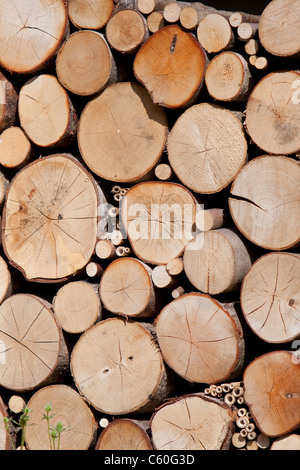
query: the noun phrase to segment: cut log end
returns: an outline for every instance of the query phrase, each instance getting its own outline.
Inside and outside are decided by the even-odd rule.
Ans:
[[[156,318],[155,322],[159,344],[164,360],[177,374],[189,381],[200,383],[218,383],[226,381],[240,374],[243,367],[244,355],[244,345],[240,326],[225,308],[208,296],[196,293],[185,294],[174,300],[164,308]]]
[[[3,215],[3,245],[5,252],[11,263],[21,270],[25,277],[29,280],[49,282],[54,282],[65,279],[84,268],[93,253],[97,235],[97,218],[98,196],[94,180],[82,166],[71,156],[63,154],[56,154],[36,160],[18,172],[12,181],[7,194]],[[44,189],[47,181],[47,191]]]
[[[63,44],[58,53],[56,60],[56,73],[59,81],[65,88],[75,94],[83,96],[87,96],[95,94],[99,92],[111,83],[117,81],[117,71],[116,64],[106,40],[103,35],[95,31],[78,31],[72,34]]]
[[[106,414],[119,415],[135,413],[151,412],[170,392],[170,385],[168,377],[158,346],[153,340],[152,334],[147,330],[145,326],[137,322],[127,322],[118,318],[110,318],[101,322],[84,333],[73,349],[71,359],[71,371],[76,385],[80,392],[93,407]],[[93,359],[96,353],[98,359],[96,365]],[[136,378],[132,387],[132,377]],[[99,351],[99,340],[102,346]]]
[[[102,310],[97,287],[85,281],[74,281],[66,284],[59,289],[53,301],[53,308],[56,319],[63,330],[75,334],[82,333],[102,318]]]
[[[16,0],[12,9],[10,0],[1,1],[0,11],[0,15],[3,20],[3,26],[0,33],[0,62],[1,66],[10,71],[20,74],[26,74],[33,73],[39,70],[53,57],[66,35],[68,23],[67,19],[67,10],[63,0],[59,0],[48,4],[41,0],[34,0],[29,3],[25,3],[21,0]],[[7,38],[10,38],[9,47],[6,44]],[[40,21],[43,16],[42,27]]]
[[[152,447],[149,436],[146,431],[147,422],[125,418],[123,419],[117,419],[110,423],[100,435],[96,445],[95,450],[134,450],[136,451],[141,450],[148,451],[152,449]]]
[[[100,2],[96,0],[69,0],[67,6],[68,4],[68,15],[71,22],[78,28],[99,30],[105,26],[113,12],[114,6],[114,0],[101,0]]]
[[[217,14],[208,14],[199,24],[197,28],[197,37],[200,43],[203,47],[208,53],[217,53],[223,51],[232,47],[234,39],[234,36],[230,25],[227,19],[221,15]]]
[[[148,38],[149,34],[146,20],[142,14],[136,10],[124,9],[125,10],[120,10],[114,13],[109,20],[106,26],[106,38],[111,47],[121,53],[134,53],[144,42]]]
[[[140,181],[150,173],[157,163],[164,149],[167,136],[167,123],[164,110],[154,104],[146,90],[140,84],[124,82],[108,86],[99,96],[87,104],[81,115],[78,133],[78,144],[83,159],[90,169],[99,176],[109,181],[128,182]],[[106,165],[109,158],[110,165]]]
[[[186,32],[177,25],[167,25],[152,35],[143,45],[136,54],[133,65],[134,73],[136,77],[147,89],[151,95],[154,102],[163,106],[171,108],[176,108],[186,106],[189,101],[195,99],[201,89],[204,77],[206,65],[206,56],[201,46],[191,33]]]

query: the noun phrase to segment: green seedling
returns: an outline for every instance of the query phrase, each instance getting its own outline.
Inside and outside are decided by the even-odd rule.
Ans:
[[[64,427],[62,423],[58,421],[55,427],[56,428],[54,428],[50,426],[50,422],[53,418],[55,414],[50,414],[51,410],[52,412],[52,407],[51,403],[47,405],[46,405],[45,409],[46,413],[43,414],[43,420],[44,418],[47,422],[47,427],[49,439],[50,450],[60,450],[61,434],[69,427]]]

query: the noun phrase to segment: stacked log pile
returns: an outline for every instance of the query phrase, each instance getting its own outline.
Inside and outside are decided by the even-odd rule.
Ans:
[[[63,449],[74,450],[267,450],[300,448],[300,254],[300,71],[300,0],[272,0],[260,15],[215,9],[201,3],[165,0],[31,0],[1,0],[0,5],[0,171],[1,236],[0,285],[0,451],[21,447],[31,450]],[[35,425],[23,427],[25,439],[17,424],[21,417]],[[49,441],[48,412],[56,430]]]

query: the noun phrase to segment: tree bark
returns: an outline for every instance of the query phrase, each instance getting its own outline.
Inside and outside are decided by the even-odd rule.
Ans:
[[[300,107],[297,103],[297,91],[294,87],[295,84],[300,83],[300,72],[293,70],[273,72],[265,76],[258,82],[252,91],[248,99],[245,125],[249,135],[255,144],[266,153],[280,155],[288,155],[296,153],[300,150]]]
[[[101,299],[105,308],[114,314],[123,316],[129,318],[136,318],[153,317],[157,312],[157,301],[151,277],[151,269],[139,260],[131,257],[114,260],[106,269],[101,278],[99,290]]]
[[[12,450],[12,447],[8,432],[7,431],[5,425],[4,418],[9,418],[7,410],[7,407],[4,402],[0,395],[0,451]],[[15,436],[12,436],[13,440]]]
[[[50,421],[50,426],[55,427],[58,422],[61,422],[66,430],[61,434],[59,450],[93,450],[96,441],[97,423],[93,413],[78,392],[68,385],[56,385],[58,384],[40,388],[30,399],[27,405],[31,411],[29,424],[33,422],[32,426],[27,426],[26,433],[26,446],[28,450],[51,450],[50,446],[48,430],[46,421],[42,419],[46,406],[51,404],[53,417]]]
[[[224,450],[229,449],[232,435],[234,431],[234,413],[231,408],[220,401],[202,394],[193,394],[175,398],[162,406],[153,414],[150,423],[154,449],[166,451],[170,450]]]
[[[149,36],[146,19],[139,11],[128,9],[116,11],[110,18],[106,26],[106,37],[108,42],[113,49],[121,53],[134,54]]]
[[[168,25],[155,33],[144,43],[135,56],[133,64],[133,70],[136,77],[146,88],[151,95],[153,102],[168,108],[179,108],[188,105],[191,101],[196,99],[202,87],[206,66],[207,59],[204,50],[192,34],[184,31],[177,25]]]
[[[244,395],[245,401],[248,405],[252,416],[258,428],[266,435],[272,437],[279,437],[298,429],[300,425],[299,407],[300,391],[300,373],[299,364],[293,360],[293,356],[291,352],[287,351],[272,351],[256,358],[246,367],[243,377],[244,383]]]
[[[59,324],[64,331],[75,334],[81,333],[83,332],[102,319],[102,308],[98,291],[98,285],[90,283],[86,281],[74,281],[64,284],[58,291],[52,302],[55,316]]]
[[[234,228],[222,228],[200,233],[186,247],[183,258],[185,274],[194,287],[202,292],[214,295],[229,292],[237,291],[241,286],[242,281],[250,268],[252,263],[252,254],[249,246],[240,235],[238,231]]]
[[[244,366],[245,346],[242,329],[233,304],[223,306],[208,295],[197,293],[189,293],[181,296],[165,306],[155,320],[158,341],[164,360],[178,375],[191,382],[202,383],[220,383],[238,377]]]
[[[214,99],[222,101],[246,101],[253,86],[253,79],[247,62],[241,54],[230,51],[226,51],[215,56],[211,61],[208,66],[205,77],[205,81],[208,92]]]
[[[54,282],[63,281],[83,269],[93,254],[97,238],[97,222],[98,192],[92,176],[71,155],[61,154],[56,154],[36,160],[18,172],[11,182],[3,211],[3,237],[2,242],[5,253],[11,263],[20,270],[28,280],[38,282]]]
[[[229,209],[234,222],[241,233],[253,243],[266,249],[280,251],[296,246],[300,240],[299,218],[300,214],[300,203],[297,197],[300,178],[300,168],[296,161],[290,157],[264,155],[251,160],[242,168],[232,185],[229,200]]]
[[[270,343],[286,343],[300,337],[300,285],[299,281],[300,277],[300,254],[281,253],[268,253],[257,260],[246,275],[242,284],[240,300],[243,313],[248,324],[257,336]]]
[[[175,174],[184,185],[197,193],[206,194],[216,193],[229,186],[247,160],[247,143],[242,124],[233,112],[221,106],[207,103],[200,103],[189,108],[177,119],[169,135],[167,146],[169,162]]]
[[[1,316],[1,331],[0,335],[1,357],[0,369],[1,373],[0,385],[11,390],[22,392],[34,389],[46,383],[63,379],[68,371],[69,367],[69,357],[65,341],[60,328],[55,319],[49,303],[38,297],[28,294],[22,294],[18,293],[6,299],[0,306]]]
[[[218,53],[228,49],[232,48],[234,41],[234,35],[231,26],[226,18],[219,14],[208,14],[205,18],[201,20],[197,28],[197,37],[200,43],[205,50],[209,53]]]
[[[103,28],[107,23],[114,10],[114,0],[103,0],[99,1],[95,0],[68,0],[68,15],[71,22],[78,28],[96,30]]]
[[[53,58],[62,42],[68,33],[68,19],[66,6],[63,0],[59,0],[49,3],[44,0],[33,0],[30,2],[3,0],[0,6],[0,16],[2,20],[0,35],[0,65],[9,71],[19,74],[30,74],[39,71]]]
[[[107,86],[117,81],[117,67],[109,46],[103,34],[96,31],[86,30],[83,30],[72,33],[60,48],[56,58],[56,71],[57,77],[63,87],[75,94],[83,96],[89,96],[98,93]]]
[[[124,418],[125,419],[117,419],[111,422],[101,433],[96,444],[95,450],[115,450],[119,451],[121,450],[148,451],[153,449],[149,436],[147,432],[149,427],[149,422],[147,421],[136,420]]]
[[[99,176],[109,181],[128,182],[136,182],[146,177],[153,169],[159,160],[165,147],[167,136],[167,123],[165,113],[163,109],[153,104],[149,95],[141,85],[129,82],[125,82],[109,86],[96,98],[88,103],[81,114],[78,133],[78,142],[81,155],[88,167]],[[109,159],[110,165],[106,165]]]
[[[18,95],[14,86],[8,78],[0,72],[0,133],[7,128],[14,125],[16,121],[17,115],[18,99]]]
[[[7,264],[4,258],[0,256],[0,304],[2,303],[4,299],[11,296],[13,292],[13,283],[12,276],[10,272]]]
[[[33,146],[31,142],[26,135],[21,127],[15,126],[7,128],[1,133],[0,138],[0,164],[6,168],[17,170],[29,162],[33,154]]]
[[[167,397],[170,392],[170,380],[157,344],[151,331],[151,325],[143,324],[133,321],[125,321],[119,318],[109,318],[102,321],[84,333],[73,348],[71,358],[71,370],[74,381],[78,389],[85,399],[89,403],[96,409],[106,414],[119,415],[150,412]]]
[[[124,229],[126,232],[132,249],[138,258],[147,263],[156,265],[165,264],[182,254],[187,244],[193,237],[192,233],[195,219],[196,209],[195,197],[183,186],[179,184],[168,182],[149,182],[141,183],[130,188],[125,197],[121,209],[121,216]]]
[[[262,14],[259,24],[259,37],[263,47],[270,53],[276,56],[283,57],[287,57],[298,56],[300,52],[300,34],[298,22],[298,18],[300,13],[300,2],[297,0],[273,0],[267,5]]]

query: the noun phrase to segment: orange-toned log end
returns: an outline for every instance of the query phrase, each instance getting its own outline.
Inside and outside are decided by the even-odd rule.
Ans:
[[[286,351],[272,351],[257,358],[248,365],[244,372],[244,398],[249,407],[252,416],[261,432],[272,437],[282,436],[300,427],[299,402],[300,404],[300,369],[299,360],[296,360],[292,352]]]
[[[133,65],[133,70],[136,77],[147,89],[155,103],[170,108],[178,108],[185,105],[197,96],[203,82],[206,66],[206,56],[205,52],[200,44],[191,33],[186,32],[177,25],[168,25],[153,34],[142,46],[136,54]]]

